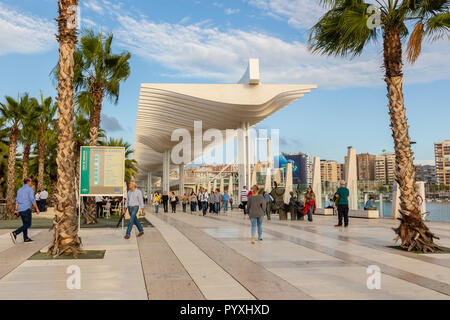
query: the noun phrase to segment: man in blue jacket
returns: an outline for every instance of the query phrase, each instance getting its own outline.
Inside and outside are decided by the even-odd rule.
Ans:
[[[33,241],[28,236],[28,230],[31,226],[32,220],[31,206],[34,206],[38,215],[40,212],[35,200],[34,193],[33,189],[31,188],[32,182],[30,178],[24,178],[24,185],[18,190],[16,200],[15,214],[21,217],[23,225],[16,230],[11,233],[11,238],[14,244],[16,243],[16,239],[18,234],[23,233],[24,242],[29,242]]]

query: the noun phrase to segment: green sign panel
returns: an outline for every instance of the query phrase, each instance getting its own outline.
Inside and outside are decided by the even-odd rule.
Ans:
[[[108,196],[119,195],[123,195],[124,191],[125,156],[125,149],[122,147],[97,147],[83,146],[81,147],[80,160],[80,195],[86,196],[103,195]]]

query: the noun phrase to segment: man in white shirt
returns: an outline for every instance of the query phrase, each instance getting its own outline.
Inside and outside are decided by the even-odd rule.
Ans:
[[[103,215],[103,210],[104,198],[101,196],[95,196],[96,208],[96,214],[97,218],[98,218]]]
[[[249,191],[248,191],[246,186],[243,186],[243,189],[241,191],[241,202],[243,207],[244,213],[244,215],[247,214],[247,208],[248,197]]]
[[[128,211],[130,216],[130,220],[126,232],[125,239],[129,239],[134,224],[136,225],[139,231],[137,237],[144,235],[144,230],[137,217],[137,214],[140,208],[141,208],[143,216],[145,216],[143,196],[141,190],[137,189],[134,181],[131,181],[129,185],[129,192],[128,190],[124,211],[124,215],[128,209]]]
[[[203,215],[205,217],[208,206],[208,193],[204,190],[206,189],[202,188],[200,190],[199,197],[199,201],[201,205]]]
[[[41,207],[39,208],[41,212],[46,212],[46,202],[48,198],[48,193],[45,188],[40,192],[40,203]]]
[[[35,195],[36,204],[40,211],[41,211],[41,200],[40,196],[41,192],[39,189]]]

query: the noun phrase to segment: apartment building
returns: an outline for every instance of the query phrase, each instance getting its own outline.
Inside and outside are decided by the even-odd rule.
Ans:
[[[438,184],[450,185],[450,140],[444,140],[446,141],[436,143],[434,144],[435,156],[436,178]]]

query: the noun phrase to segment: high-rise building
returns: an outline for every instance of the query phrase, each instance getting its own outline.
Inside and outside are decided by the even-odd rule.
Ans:
[[[395,178],[395,154],[391,153],[387,153],[376,156],[375,161],[375,180],[384,183],[382,184],[386,184],[393,185]]]
[[[386,166],[385,157],[382,155],[378,155],[380,156],[376,156],[375,163],[375,180],[378,181],[382,182],[383,184],[386,183]]]
[[[335,161],[333,161],[321,160],[320,166],[321,168],[321,178],[322,182],[337,182],[342,179],[342,170],[341,166],[343,166]]]
[[[450,185],[450,140],[444,140],[446,141],[436,143],[434,144],[435,156],[436,178],[438,184]]]
[[[376,155],[373,155],[366,153],[362,154],[358,154],[356,155],[357,161],[357,172],[358,180],[362,181],[363,180],[368,180],[372,181],[375,180],[375,169]]]
[[[416,174],[416,180],[419,181],[423,181],[427,184],[436,184],[436,167],[432,165],[417,165],[415,166]]]

